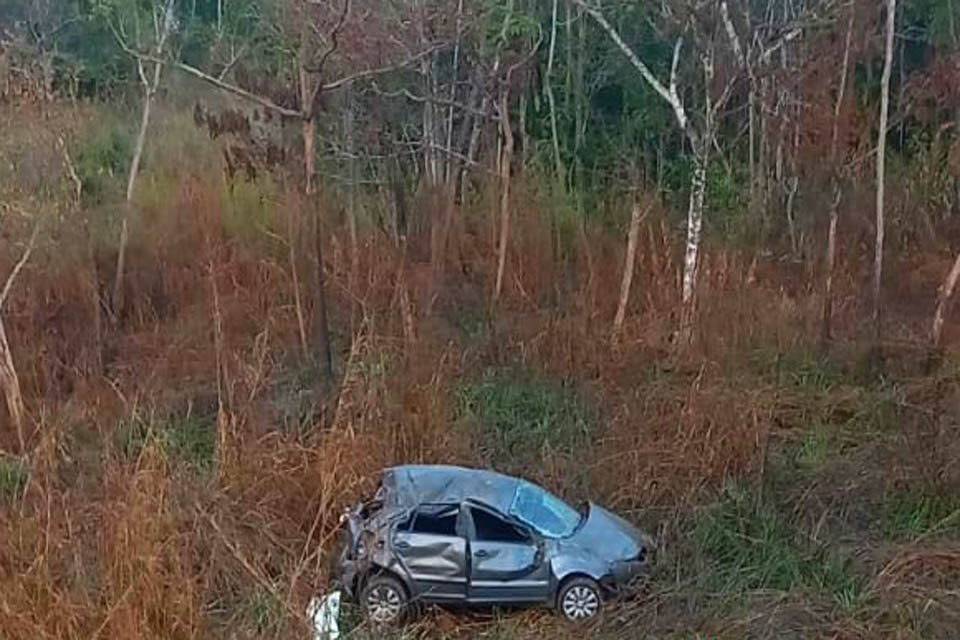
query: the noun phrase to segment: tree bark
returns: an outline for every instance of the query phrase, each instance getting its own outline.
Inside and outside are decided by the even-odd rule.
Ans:
[[[873,317],[875,341],[879,344],[882,333],[882,301],[881,294],[885,221],[884,217],[885,161],[886,142],[889,114],[889,90],[893,59],[893,51],[895,31],[896,0],[887,0],[886,5],[887,12],[885,61],[882,79],[881,109],[878,138],[877,162],[876,209],[876,228],[875,257],[873,279]]]
[[[692,342],[699,259],[699,253],[705,197],[709,142],[702,142],[695,145],[694,157],[695,165],[691,183],[687,221],[687,237],[684,258],[681,308],[680,339],[682,344],[688,345]]]
[[[635,202],[632,209],[627,248],[621,284],[619,302],[613,325],[613,337],[615,341],[621,331],[629,301],[633,277],[635,269],[636,256],[641,222],[646,213],[641,211],[640,202]]]
[[[510,188],[514,141],[509,114],[509,76],[501,90],[500,107],[500,125],[503,138],[503,145],[500,164],[500,182],[501,186],[500,201],[500,226],[497,273],[493,299],[495,303],[500,299],[502,288],[510,229]]]
[[[959,252],[948,275],[942,286],[938,289],[938,297],[936,310],[934,316],[932,328],[932,345],[934,349],[939,349],[941,344],[942,330],[945,319],[947,304],[951,298],[957,282],[960,277],[960,254]]]

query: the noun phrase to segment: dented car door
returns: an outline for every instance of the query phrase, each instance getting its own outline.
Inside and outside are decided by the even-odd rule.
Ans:
[[[530,531],[482,507],[468,506],[464,512],[469,541],[470,557],[468,599],[475,602],[499,601],[520,602],[542,602],[548,600],[550,584],[549,565],[544,561],[543,544]]]
[[[398,558],[410,577],[416,596],[423,600],[453,601],[462,600],[466,597],[467,582],[466,559],[466,538],[458,533],[459,505],[421,505],[411,513],[409,519],[397,525],[392,538],[392,545]]]

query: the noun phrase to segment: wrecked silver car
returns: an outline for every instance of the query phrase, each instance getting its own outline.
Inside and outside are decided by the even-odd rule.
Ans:
[[[373,499],[357,505],[342,517],[343,547],[339,560],[339,580],[348,594],[359,603],[369,620],[376,625],[398,624],[414,602],[434,603],[541,604],[553,607],[568,621],[585,621],[599,614],[604,598],[622,591],[644,574],[653,540],[623,519],[590,502],[582,513],[543,489],[524,480],[489,471],[450,466],[397,466],[383,471],[380,485]]]

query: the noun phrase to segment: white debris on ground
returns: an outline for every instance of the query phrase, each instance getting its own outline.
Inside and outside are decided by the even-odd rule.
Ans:
[[[337,640],[340,636],[338,621],[340,607],[341,591],[335,591],[322,597],[316,597],[312,598],[307,608],[307,616],[313,627],[313,640]]]

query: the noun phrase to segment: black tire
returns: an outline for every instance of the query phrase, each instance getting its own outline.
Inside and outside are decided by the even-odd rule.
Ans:
[[[558,593],[556,607],[559,614],[565,621],[578,624],[593,621],[600,615],[603,607],[603,596],[599,583],[587,577],[575,577],[564,582]]]
[[[400,581],[389,575],[380,574],[371,577],[366,582],[362,591],[360,601],[364,616],[368,620],[372,627],[380,629],[397,627],[402,624],[409,607],[409,600],[406,590]]]

